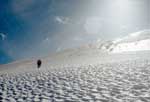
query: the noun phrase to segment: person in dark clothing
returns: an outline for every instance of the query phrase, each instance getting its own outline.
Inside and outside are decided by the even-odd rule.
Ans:
[[[39,60],[37,60],[37,68],[40,68],[42,64],[42,62],[39,58]]]

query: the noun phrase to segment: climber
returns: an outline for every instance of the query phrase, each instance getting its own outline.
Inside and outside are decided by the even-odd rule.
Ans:
[[[42,64],[42,62],[39,58],[39,60],[37,60],[37,68],[40,68]]]

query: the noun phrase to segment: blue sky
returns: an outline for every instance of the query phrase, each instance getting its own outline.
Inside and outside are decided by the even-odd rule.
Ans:
[[[78,46],[95,41],[100,39],[104,40],[115,39],[113,38],[124,36],[130,33],[139,31],[147,29],[150,29],[150,0],[0,0],[0,63],[2,64],[17,60],[34,57],[45,56],[53,52],[57,52],[57,51]]]

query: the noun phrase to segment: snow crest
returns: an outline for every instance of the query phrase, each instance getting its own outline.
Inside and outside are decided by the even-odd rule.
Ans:
[[[119,53],[133,51],[145,51],[150,50],[150,45],[149,47],[150,43],[150,30],[143,30],[145,31],[141,31],[134,33],[133,33],[126,37],[117,39],[113,41],[113,42],[115,46],[113,48],[112,53]]]

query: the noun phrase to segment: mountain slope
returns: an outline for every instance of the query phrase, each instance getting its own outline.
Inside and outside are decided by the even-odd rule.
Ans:
[[[120,53],[111,53],[116,50],[119,45],[124,47],[124,43],[122,39],[122,41],[115,43],[113,41],[109,41],[101,43],[95,44],[97,45],[92,44],[80,47],[81,48],[70,49],[50,55],[46,57],[40,58],[42,61],[42,65],[40,69],[37,69],[36,63],[37,59],[24,60],[0,66],[0,101],[5,102],[149,102],[150,100],[150,65],[150,50],[144,51],[123,51]],[[136,41],[131,42],[126,42],[129,46]],[[143,39],[136,45],[134,46],[139,46],[144,39]]]
[[[142,31],[130,34],[130,35],[120,39],[118,39],[114,41],[115,45],[112,52],[115,53],[119,53],[133,51],[141,51],[150,50],[150,45],[149,47],[150,43],[150,30],[146,30]]]

